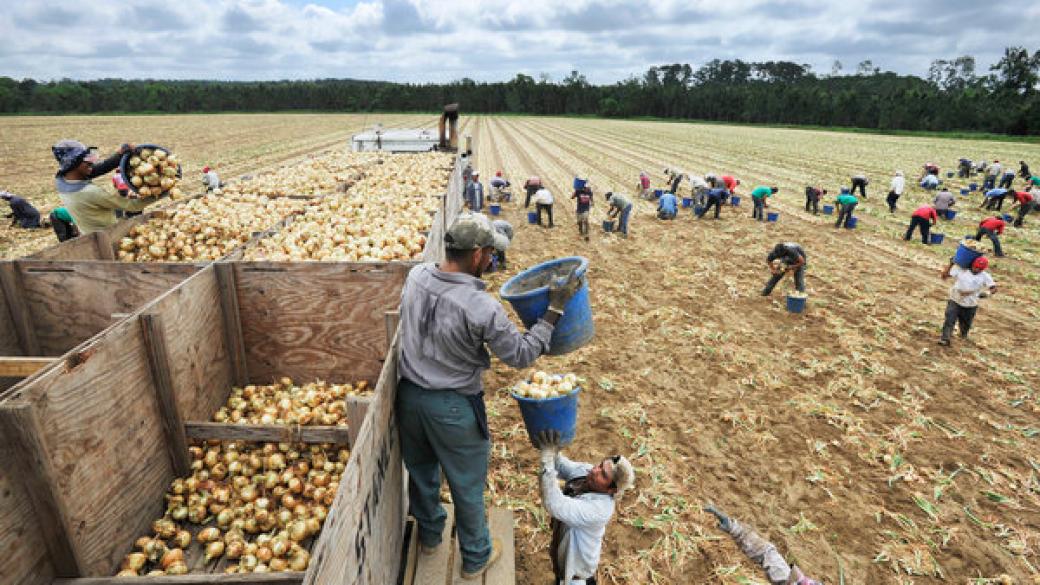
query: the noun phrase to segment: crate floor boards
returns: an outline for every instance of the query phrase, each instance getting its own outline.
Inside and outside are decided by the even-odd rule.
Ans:
[[[492,538],[497,538],[501,541],[503,548],[500,558],[481,579],[465,580],[461,578],[461,557],[455,535],[455,519],[453,506],[445,505],[448,514],[441,546],[431,555],[423,555],[418,551],[417,527],[413,528],[408,546],[403,585],[516,585],[515,558],[512,511],[501,508],[491,508],[489,518],[489,527]]]

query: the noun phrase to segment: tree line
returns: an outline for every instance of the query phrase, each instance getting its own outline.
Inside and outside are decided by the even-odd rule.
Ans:
[[[685,63],[650,67],[643,75],[608,85],[592,85],[578,70],[558,81],[521,74],[507,82],[479,83],[468,78],[444,84],[413,84],[341,79],[259,82],[102,79],[93,81],[62,80],[43,83],[0,76],[0,113],[241,112],[306,110],[337,112],[397,111],[438,111],[444,103],[460,102],[464,112],[617,117],[652,117],[750,123],[856,127],[881,130],[976,131],[1017,135],[1040,135],[1040,49],[1032,54],[1022,47],[1010,47],[987,74],[978,74],[972,56],[932,61],[927,78],[882,71],[866,60],[846,75],[837,61],[828,75],[815,74],[808,65],[784,61],[750,62],[739,60],[713,60],[696,69]]]

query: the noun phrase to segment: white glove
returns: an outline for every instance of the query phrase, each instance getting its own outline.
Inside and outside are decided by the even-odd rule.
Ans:
[[[543,470],[555,470],[556,450],[549,448],[545,448],[540,451],[540,459]]]

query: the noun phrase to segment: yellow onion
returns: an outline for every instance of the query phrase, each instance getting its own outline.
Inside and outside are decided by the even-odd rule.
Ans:
[[[176,534],[172,542],[177,547],[182,549],[186,549],[190,545],[191,539],[191,534],[186,530],[179,530]]]
[[[268,566],[272,572],[283,572],[288,570],[289,565],[287,560],[280,558],[273,558],[270,562]]]
[[[309,554],[306,550],[300,549],[292,555],[292,556],[289,560],[289,568],[293,571],[305,571],[309,563]]]
[[[169,568],[166,569],[166,575],[184,575],[188,573],[188,568],[185,563],[181,562],[172,564]]]
[[[205,544],[221,539],[221,533],[219,529],[215,527],[207,527],[200,531],[196,537],[199,542]]]
[[[308,527],[305,521],[301,520],[297,520],[289,525],[288,529],[290,537],[293,541],[298,542],[305,540],[308,536]]]
[[[171,565],[178,562],[184,563],[185,556],[184,555],[184,551],[180,548],[174,548],[166,551],[162,556],[160,564],[164,570],[168,570]]]
[[[224,542],[220,540],[215,540],[217,541],[210,542],[206,545],[205,554],[205,561],[208,562],[215,558],[219,558],[225,552],[225,546]]]
[[[125,570],[132,570],[136,572],[143,568],[147,561],[145,554],[136,552],[127,555],[124,560],[121,568]]]
[[[239,539],[226,544],[226,555],[229,559],[236,560],[241,557],[245,549],[245,543]]]

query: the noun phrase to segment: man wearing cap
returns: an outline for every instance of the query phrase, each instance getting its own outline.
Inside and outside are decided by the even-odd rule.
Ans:
[[[463,579],[477,579],[499,558],[503,544],[490,538],[484,503],[490,445],[481,374],[490,367],[490,352],[512,368],[526,368],[549,349],[554,326],[582,281],[572,272],[550,284],[548,310],[528,331],[521,333],[509,318],[502,304],[486,291],[480,277],[488,269],[495,246],[495,231],[485,215],[463,212],[445,233],[445,258],[440,264],[424,263],[410,270],[401,295],[398,365],[399,379],[396,409],[403,459],[409,473],[409,506],[418,523],[421,553],[430,554],[440,546],[446,517],[439,495],[442,471],[448,482],[454,505]]]
[[[985,192],[983,203],[978,207],[982,209],[993,210],[1001,210],[1004,199],[1009,191],[1003,188],[992,188]]]
[[[503,172],[499,169],[489,183],[492,190],[490,198],[493,202],[508,201],[510,194],[505,190],[510,186],[510,182],[503,177]]]
[[[950,192],[949,188],[944,186],[936,195],[933,200],[933,204],[940,217],[946,217],[947,213],[956,203],[956,197]]]
[[[30,229],[40,228],[40,212],[29,202],[23,198],[6,191],[0,191],[0,198],[8,203],[12,212],[5,217],[12,218],[12,226],[16,225],[23,228]]]
[[[1008,209],[1010,213],[1018,209],[1017,216],[1013,223],[1014,227],[1023,227],[1025,217],[1032,211],[1038,208],[1038,204],[1033,193],[1022,191],[1013,191],[1013,195],[1015,199],[1015,203]]]
[[[807,260],[805,251],[798,243],[792,242],[777,243],[765,260],[771,272],[771,276],[761,293],[761,296],[769,296],[781,279],[788,273],[793,273],[796,289],[803,294],[806,290],[805,283],[805,276]]]
[[[616,502],[634,484],[634,470],[628,459],[620,455],[607,456],[596,464],[572,461],[560,453],[561,437],[558,431],[548,430],[538,433],[533,442],[540,452],[540,485],[543,504],[551,519],[552,539],[550,545],[550,555],[557,585],[596,585],[596,576],[606,527],[614,513]],[[559,482],[561,478],[565,483],[562,489]]]
[[[930,245],[930,230],[937,224],[938,218],[937,210],[931,205],[922,205],[912,213],[911,220],[904,236],[904,241],[910,241],[915,230],[920,229],[923,244]]]
[[[1000,257],[1004,256],[998,235],[1002,235],[1006,225],[1003,219],[994,216],[982,220],[978,226],[974,240],[980,240],[983,235],[987,236],[993,244],[995,256]]]
[[[466,187],[464,198],[467,209],[474,212],[482,212],[484,205],[484,189],[480,179],[479,171],[474,170],[472,174],[472,179]]]
[[[542,188],[542,182],[539,176],[531,176],[525,181],[524,187],[526,194],[524,207],[529,208],[531,200],[535,193]]]
[[[553,214],[554,198],[551,192],[547,188],[542,187],[535,193],[534,200],[536,206],[538,225],[542,227],[542,221],[543,211],[548,217],[548,228],[554,228]]]
[[[97,162],[97,156],[81,142],[64,139],[51,148],[59,166],[55,181],[60,198],[83,235],[102,230],[116,223],[115,210],[142,211],[149,205],[158,201],[158,197],[137,198],[121,197],[117,194],[105,191],[91,180],[111,171],[118,166],[122,154],[132,151],[133,145],[124,144],[118,152],[101,162]]]
[[[208,166],[204,166],[202,170],[203,176],[203,182],[207,192],[210,193],[221,187],[220,179],[217,173]]]
[[[887,196],[886,200],[890,209],[890,213],[895,213],[897,202],[902,195],[905,189],[905,178],[902,170],[897,170],[890,184],[890,191]]]
[[[492,222],[492,226],[495,231],[495,252],[494,257],[495,271],[506,270],[506,251],[514,235],[514,231],[512,225],[507,221],[503,219],[497,219]]]
[[[965,269],[955,264],[952,259],[941,275],[942,279],[954,278],[945,314],[945,319],[939,344],[949,346],[955,324],[959,326],[961,339],[967,339],[971,327],[978,307],[978,299],[994,294],[997,288],[994,280],[987,271],[989,261],[984,257],[978,257],[973,262],[970,269]]]
[[[607,192],[606,197],[609,207],[607,217],[611,220],[617,218],[618,224],[616,230],[620,232],[623,238],[627,238],[629,221],[633,207],[633,203],[624,195]]]

